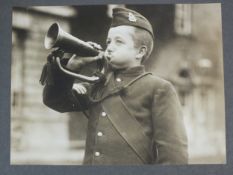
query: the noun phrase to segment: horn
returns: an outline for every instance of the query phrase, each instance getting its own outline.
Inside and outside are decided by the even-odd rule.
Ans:
[[[97,56],[101,51],[94,48],[89,44],[88,43],[77,38],[66,32],[60,27],[58,23],[53,23],[49,28],[44,40],[44,45],[46,49],[48,49],[57,48],[62,50],[65,52],[75,54],[79,56],[87,57],[90,56]],[[88,76],[76,73],[64,68],[61,64],[60,59],[56,57],[56,61],[61,71],[70,76],[86,82],[95,83],[100,82],[105,80],[105,77],[101,75],[96,75]],[[98,69],[102,69],[100,66]],[[101,65],[102,65],[102,61],[101,60]],[[100,61],[96,61],[99,62],[100,64]]]
[[[45,37],[44,44],[45,48],[48,49],[55,48],[59,48],[64,51],[68,53],[72,53],[81,56],[97,56],[99,53],[99,51],[86,42],[79,39],[66,32],[60,27],[58,23],[53,23],[49,28],[47,33]]]

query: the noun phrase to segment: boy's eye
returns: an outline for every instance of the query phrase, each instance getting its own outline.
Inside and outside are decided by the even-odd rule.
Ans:
[[[121,39],[115,39],[114,42],[116,44],[123,44],[125,42]],[[110,43],[113,41],[109,40],[106,40],[106,45],[112,44]]]
[[[110,42],[112,41],[108,40],[106,41],[106,45],[110,44]]]
[[[120,44],[124,43],[122,40],[118,39],[117,38],[116,43]]]

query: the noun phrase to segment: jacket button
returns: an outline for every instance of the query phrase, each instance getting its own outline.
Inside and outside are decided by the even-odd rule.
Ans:
[[[95,152],[95,154],[94,152],[95,156],[98,156],[96,157],[100,156],[100,152]]]
[[[117,83],[118,82],[119,82],[123,81],[119,78],[116,78]]]
[[[105,117],[107,115],[106,112],[102,112],[101,115],[103,117]]]
[[[102,132],[98,132],[97,135],[101,137],[102,135],[103,137],[103,133]]]

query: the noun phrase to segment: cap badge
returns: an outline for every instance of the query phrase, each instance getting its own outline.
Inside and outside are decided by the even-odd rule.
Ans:
[[[129,12],[128,16],[128,20],[132,22],[136,22],[137,20],[135,16],[130,12]]]

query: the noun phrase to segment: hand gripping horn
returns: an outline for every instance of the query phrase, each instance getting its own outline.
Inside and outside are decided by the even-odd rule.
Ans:
[[[64,31],[57,22],[52,24],[49,28],[44,40],[44,45],[46,49],[58,48],[59,49],[67,53],[70,53],[85,57],[93,56],[93,57],[98,55],[101,51],[91,46],[91,45],[84,41],[79,39]],[[100,81],[100,77],[96,76],[91,76],[91,77],[84,75],[78,74],[67,69],[62,66],[59,58],[55,58],[58,65],[61,70],[62,71],[67,74],[82,81],[90,82],[93,83],[98,82]]]

